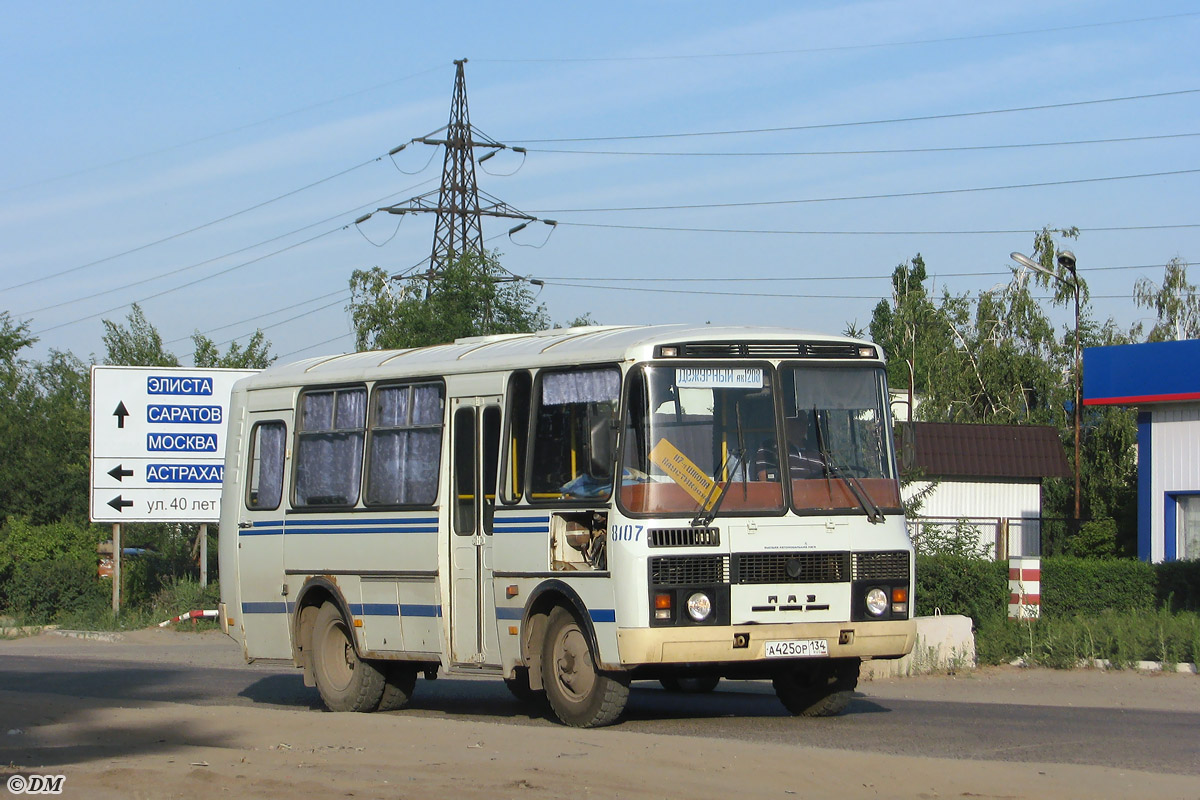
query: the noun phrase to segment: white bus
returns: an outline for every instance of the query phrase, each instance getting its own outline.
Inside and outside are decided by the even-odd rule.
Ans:
[[[220,534],[223,629],[241,643],[246,658],[291,660],[331,710],[392,710],[407,703],[419,674],[497,675],[523,700],[545,698],[560,721],[581,728],[611,724],[624,712],[631,680],[656,680],[675,690],[709,691],[721,678],[770,680],[786,709],[798,715],[836,715],[849,701],[863,659],[901,657],[913,648],[913,554],[901,508],[882,353],[869,342],[778,328],[662,326],[576,328],[458,340],[448,345],[317,358],[269,369],[236,384],[232,397]]]

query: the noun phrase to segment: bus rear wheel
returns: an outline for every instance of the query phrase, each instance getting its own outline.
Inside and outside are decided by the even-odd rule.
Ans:
[[[336,604],[327,602],[322,605],[315,618],[311,637],[313,673],[318,690],[326,707],[331,711],[350,711],[365,712],[377,710],[384,690],[384,675],[372,665],[358,658],[349,628]]]
[[[417,678],[417,670],[416,666],[403,662],[384,662],[380,667],[384,677],[384,685],[378,707],[378,711],[389,711],[401,709],[407,706],[413,695]]]
[[[852,658],[807,663],[784,668],[773,677],[773,686],[780,701],[793,715],[813,717],[835,716],[843,712],[849,703],[858,680],[860,659]]]
[[[596,667],[595,657],[584,629],[572,614],[562,607],[558,607],[549,615],[542,655],[542,673],[546,696],[556,716],[565,724],[575,727],[588,728],[609,725],[617,721],[623,712],[629,696],[629,681],[627,676],[603,672]]]

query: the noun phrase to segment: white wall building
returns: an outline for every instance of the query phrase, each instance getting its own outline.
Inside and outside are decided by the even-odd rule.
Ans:
[[[918,544],[931,525],[953,525],[962,519],[978,530],[982,544],[989,546],[993,557],[1040,554],[1042,503],[1041,482],[1045,477],[1068,477],[1072,474],[1056,430],[1049,426],[975,425],[919,422],[902,424],[902,453],[908,473],[918,471],[922,478],[904,488],[905,501],[925,492],[918,514],[909,521]]]

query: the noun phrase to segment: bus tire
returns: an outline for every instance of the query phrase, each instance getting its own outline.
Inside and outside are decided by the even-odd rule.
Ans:
[[[329,710],[338,712],[349,711],[363,712],[374,711],[379,705],[385,683],[383,674],[371,664],[358,658],[350,630],[337,605],[326,601],[316,615],[311,636],[313,674],[318,690],[325,705]]]
[[[545,700],[545,691],[531,688],[529,678],[529,667],[520,666],[515,668],[513,678],[508,678],[504,680],[506,686],[513,696],[524,703],[537,703]]]
[[[417,666],[404,662],[385,662],[379,665],[384,678],[384,685],[378,707],[378,711],[389,711],[402,709],[408,705],[413,695],[417,678]]]
[[[549,616],[543,643],[542,674],[546,696],[555,715],[566,725],[583,728],[600,727],[615,723],[624,711],[629,695],[629,678],[623,674],[599,671],[595,665],[595,657],[584,628],[570,612],[561,606],[554,609]]]
[[[775,674],[773,681],[773,686],[778,697],[785,707],[794,715],[812,717],[835,716],[843,712],[851,699],[859,677],[860,658],[831,660],[788,667]]]
[[[709,693],[715,690],[720,681],[720,676],[685,676],[683,677],[667,677],[660,680],[661,685],[666,691],[674,693],[697,694]]]

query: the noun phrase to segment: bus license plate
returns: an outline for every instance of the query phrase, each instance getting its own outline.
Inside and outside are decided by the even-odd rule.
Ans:
[[[827,657],[829,653],[827,639],[810,639],[808,640],[794,640],[768,641],[764,643],[764,656],[768,658],[783,657]]]

